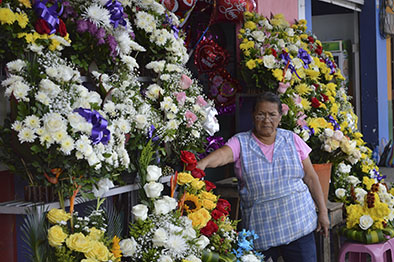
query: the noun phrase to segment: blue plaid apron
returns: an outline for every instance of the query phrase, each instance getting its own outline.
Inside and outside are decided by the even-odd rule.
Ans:
[[[255,248],[258,250],[266,250],[272,247],[287,244],[304,236],[315,230],[317,223],[317,218],[315,205],[307,186],[303,181],[304,173],[302,164],[297,153],[292,132],[278,128],[274,148],[272,164],[268,161],[253,137],[251,131],[240,133],[236,135],[240,142],[241,147],[240,160],[241,158],[242,180],[239,184],[239,192],[241,200],[242,220],[243,225],[246,229],[253,230],[260,236],[255,242]]]

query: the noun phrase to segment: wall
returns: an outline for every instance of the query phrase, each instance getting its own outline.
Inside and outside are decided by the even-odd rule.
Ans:
[[[298,21],[298,0],[256,0],[257,8],[257,12],[267,17],[271,17],[271,14],[275,14],[282,13],[287,20],[291,23],[293,23],[296,18]]]

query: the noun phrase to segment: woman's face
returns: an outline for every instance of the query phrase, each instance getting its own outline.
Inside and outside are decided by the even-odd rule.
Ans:
[[[278,110],[278,104],[266,101],[257,104],[253,116],[254,126],[257,137],[271,137],[276,135],[276,129],[279,124],[281,119],[281,115]]]

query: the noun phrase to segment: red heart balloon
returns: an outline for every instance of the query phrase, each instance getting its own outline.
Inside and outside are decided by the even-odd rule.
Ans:
[[[216,0],[216,15],[214,21],[215,22],[230,22],[237,23],[243,20],[243,13],[245,12],[247,4],[247,0]]]
[[[226,66],[228,61],[228,52],[212,40],[205,39],[200,42],[197,47],[195,53],[195,63],[200,73],[211,72],[218,68],[222,68]]]
[[[178,11],[179,5],[177,0],[161,0],[161,4],[165,6],[168,10],[174,13],[177,11]]]

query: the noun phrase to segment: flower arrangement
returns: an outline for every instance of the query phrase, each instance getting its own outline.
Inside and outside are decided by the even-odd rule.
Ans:
[[[340,163],[347,165],[352,165],[351,173],[361,178],[372,170],[377,168],[371,157],[372,151],[367,148],[357,127],[357,117],[354,113],[346,91],[345,80],[335,62],[331,53],[323,50],[322,43],[313,35],[306,31],[306,20],[300,20],[291,25],[280,15],[276,15],[269,19],[255,13],[245,12],[244,17],[245,21],[239,35],[241,40],[242,60],[241,66],[245,81],[254,80],[250,84],[263,90],[269,90],[279,94],[282,104],[283,113],[281,127],[287,129],[292,130],[303,138],[312,149],[311,160],[316,164],[329,162],[333,163],[334,173]],[[333,182],[338,178],[333,177]]]
[[[32,211],[27,216],[22,227],[23,236],[23,240],[26,245],[30,261],[80,261],[84,262],[101,261],[121,261],[122,253],[122,242],[119,237],[123,230],[117,224],[119,221],[119,214],[113,209],[104,209],[100,207],[104,200],[99,200],[96,207],[89,207],[86,216],[79,216],[78,212],[70,213],[62,209],[53,208],[47,212]]]
[[[360,181],[357,177],[350,175],[346,177],[346,181],[343,183],[344,187],[338,187],[335,192],[337,199],[347,204],[346,209],[347,216],[346,219],[346,227],[341,231],[349,238],[362,242],[371,243],[385,241],[386,237],[390,237],[394,236],[394,229],[393,225],[394,213],[394,201],[393,190],[388,191],[388,187],[384,182],[384,178],[377,171],[370,177],[366,176]]]

